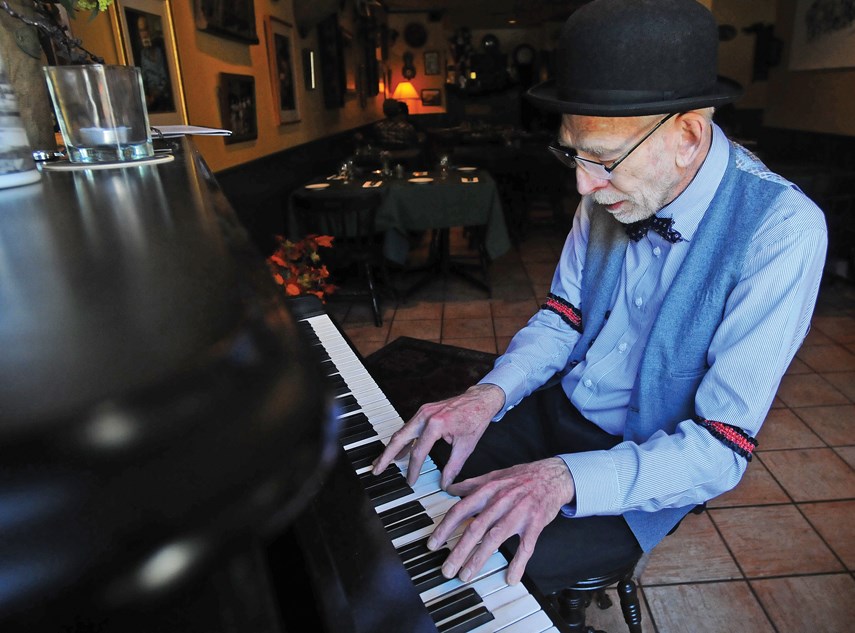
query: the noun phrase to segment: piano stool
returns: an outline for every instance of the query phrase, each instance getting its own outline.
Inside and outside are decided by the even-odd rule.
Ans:
[[[642,633],[641,622],[641,610],[636,585],[633,578],[640,561],[646,558],[646,554],[642,554],[626,566],[607,574],[582,580],[552,595],[556,609],[566,624],[566,633],[604,633],[586,625],[586,609],[593,599],[601,610],[613,605],[611,600],[605,592],[606,588],[616,584],[622,611],[630,633]]]

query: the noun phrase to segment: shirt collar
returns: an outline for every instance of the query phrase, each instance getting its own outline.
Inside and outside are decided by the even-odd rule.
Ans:
[[[712,140],[710,150],[698,172],[685,190],[674,200],[663,208],[657,215],[674,218],[674,229],[680,232],[684,240],[691,241],[724,175],[729,160],[729,143],[724,133],[718,125],[712,123]]]

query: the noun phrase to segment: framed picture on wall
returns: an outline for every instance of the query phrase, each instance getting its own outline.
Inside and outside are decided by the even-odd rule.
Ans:
[[[221,73],[218,87],[222,128],[232,131],[231,135],[223,138],[227,144],[257,139],[257,122],[255,88],[254,77],[249,75]]]
[[[440,75],[440,54],[436,51],[428,51],[424,53],[424,71],[425,75]]]
[[[259,44],[255,23],[254,0],[193,0],[195,19],[197,29],[246,43]]]
[[[442,106],[442,93],[440,89],[422,89],[420,94],[422,106]]]
[[[140,67],[148,112],[151,126],[187,124],[187,114],[173,24],[170,0],[116,0],[113,26],[116,31],[116,40],[121,43],[120,57],[123,63]]]
[[[796,4],[789,71],[855,67],[855,34],[853,28],[852,15],[845,16],[844,2],[816,2],[809,0],[797,0]]]
[[[294,25],[272,16],[266,16],[265,21],[266,40],[274,103],[280,125],[300,121],[300,116],[295,73],[297,54],[296,37]]]

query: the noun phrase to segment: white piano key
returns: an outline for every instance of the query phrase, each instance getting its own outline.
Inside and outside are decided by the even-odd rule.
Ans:
[[[399,506],[411,501],[415,501],[441,490],[439,486],[440,476],[440,471],[437,469],[428,472],[418,478],[413,488],[413,492],[403,497],[376,507],[376,512],[380,514],[385,511]]]
[[[501,633],[543,633],[553,630],[557,632],[550,617],[542,609],[532,614],[508,625],[494,630]]]

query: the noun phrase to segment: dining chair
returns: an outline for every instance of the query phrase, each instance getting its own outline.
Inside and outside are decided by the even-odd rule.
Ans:
[[[317,234],[331,235],[335,238],[326,260],[333,283],[339,288],[330,296],[330,300],[367,297],[370,301],[376,327],[382,327],[381,295],[376,274],[377,270],[390,290],[394,293],[382,251],[382,232],[378,232],[375,225],[377,211],[382,201],[382,194],[378,192],[362,192],[338,196],[320,195],[315,191],[295,192],[292,198],[292,210],[300,235]],[[350,275],[355,271],[357,279],[356,287],[350,284]]]

